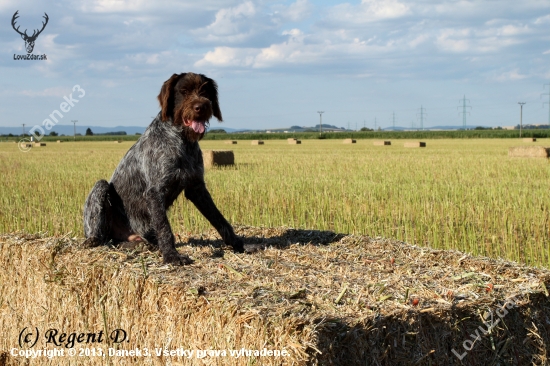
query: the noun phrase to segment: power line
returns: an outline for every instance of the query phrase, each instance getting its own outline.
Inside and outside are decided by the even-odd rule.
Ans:
[[[76,122],[77,124],[78,120],[71,120],[71,121],[74,125],[74,141],[76,141]]]
[[[527,104],[524,102],[518,102],[518,103],[520,106],[520,139],[522,136],[522,113],[523,105]]]
[[[463,127],[466,131],[466,125],[467,127],[466,120],[466,115],[471,113],[469,112],[467,112],[467,108],[473,108],[470,106],[466,105],[466,101],[470,102],[469,100],[465,98],[465,94],[464,97],[461,101],[460,99],[459,102],[462,102],[462,108],[462,112],[459,112],[459,114],[462,113],[463,117]],[[460,106],[456,109],[461,108]]]
[[[320,137],[322,134],[322,114],[325,112],[323,111],[317,111],[318,114],[319,112],[320,118]]]
[[[425,113],[425,109],[421,104],[420,112],[416,114],[419,115],[420,115],[420,130],[423,130],[424,118],[425,115],[427,115],[426,111]]]

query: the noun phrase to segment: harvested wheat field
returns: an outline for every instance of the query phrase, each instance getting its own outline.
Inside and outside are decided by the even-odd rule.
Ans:
[[[196,262],[184,268],[162,265],[159,253],[142,250],[125,250],[108,247],[80,249],[81,238],[47,237],[19,233],[0,236],[0,329],[0,364],[18,365],[366,365],[546,365],[549,361],[550,326],[549,271],[522,266],[512,262],[476,257],[454,251],[423,248],[388,239],[284,228],[241,227],[235,227],[250,248],[265,247],[250,254],[235,254],[220,247],[222,241],[211,231],[198,235],[177,235],[180,251],[189,254]],[[105,340],[91,344],[75,343],[74,349],[94,349],[95,354],[51,358],[39,357],[29,360],[11,355],[18,346],[20,331],[26,327],[44,332],[51,328],[68,333],[112,334],[115,329],[125,330],[128,340],[118,344]],[[34,349],[55,348],[40,337]],[[107,357],[98,356],[99,348],[105,354],[110,347],[118,353]],[[237,358],[234,351],[253,350]],[[130,353],[137,348],[141,355]],[[174,353],[156,356],[164,351]],[[64,348],[66,341],[56,348]]]

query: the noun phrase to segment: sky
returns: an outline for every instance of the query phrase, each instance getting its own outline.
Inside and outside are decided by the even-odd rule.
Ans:
[[[419,128],[422,119],[424,127],[462,125],[462,99],[466,97],[467,125],[496,127],[520,124],[520,102],[524,102],[523,124],[549,124],[550,60],[550,0],[455,0],[269,1],[204,0],[200,1],[146,0],[32,1],[1,0],[0,8],[0,127],[41,125],[66,99],[74,100],[57,119],[59,124],[69,125],[75,119],[80,125],[103,126],[147,126],[159,111],[157,97],[162,83],[175,73],[188,72],[202,73],[217,81],[224,123],[211,122],[211,128],[260,129],[313,126],[319,123],[319,111],[323,111],[323,123],[352,129],[382,127],[398,126]],[[48,23],[36,40],[33,55],[46,55],[47,60],[14,60],[19,55],[26,55],[25,43],[12,26],[12,18],[17,10],[16,28],[29,34],[41,28],[47,13]]]

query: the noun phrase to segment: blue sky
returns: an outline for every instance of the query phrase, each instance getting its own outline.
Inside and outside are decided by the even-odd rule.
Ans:
[[[174,73],[191,71],[205,74],[218,81],[223,124],[212,123],[211,127],[248,128],[279,128],[294,125],[311,126],[319,122],[318,110],[324,111],[323,123],[353,128],[381,126],[391,127],[393,112],[398,126],[420,126],[419,114],[421,105],[428,112],[423,126],[462,125],[458,101],[465,95],[471,105],[468,125],[505,126],[519,124],[519,101],[524,102],[523,123],[548,123],[548,96],[540,96],[550,90],[550,60],[550,0],[434,1],[430,0],[298,1],[147,1],[143,0],[29,1],[1,0],[0,5],[0,42],[3,55],[0,59],[0,127],[39,124],[67,98],[76,84],[85,90],[85,95],[58,122],[67,125],[73,119],[84,125],[111,126],[124,125],[147,126],[159,110],[156,99],[162,83]],[[15,61],[14,55],[26,54],[23,41],[11,26],[12,15],[18,10],[20,30],[40,28],[46,11],[50,22],[38,37],[33,54],[47,54],[48,61]]]

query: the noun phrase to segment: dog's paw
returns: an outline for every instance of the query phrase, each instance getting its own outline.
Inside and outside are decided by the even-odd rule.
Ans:
[[[88,237],[81,245],[81,247],[86,248],[91,248],[100,246],[104,244],[102,241],[97,238],[93,237]]]
[[[233,251],[239,253],[244,253],[245,251],[243,239],[236,237],[232,244],[231,245],[233,249]]]
[[[170,253],[166,255],[163,255],[163,262],[166,264],[171,264],[180,266],[192,264],[194,261],[186,255],[182,255],[176,252],[172,253]]]

